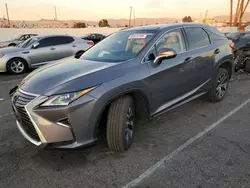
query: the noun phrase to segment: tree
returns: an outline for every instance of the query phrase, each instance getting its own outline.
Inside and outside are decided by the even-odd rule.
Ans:
[[[101,19],[103,20],[100,20],[98,24],[100,28],[101,27],[109,27],[110,26],[107,20],[105,19]]]
[[[193,22],[192,18],[190,16],[186,16],[181,20],[184,22]]]
[[[86,28],[86,24],[82,22],[76,22],[75,24],[74,22],[73,28]]]

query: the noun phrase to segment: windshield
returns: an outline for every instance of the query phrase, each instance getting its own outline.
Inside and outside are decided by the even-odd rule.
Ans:
[[[121,32],[115,33],[108,37],[104,40],[99,43],[95,46],[90,49],[82,55],[80,59],[88,60],[92,61],[109,62],[119,62],[128,60],[135,57],[145,46],[153,36],[155,34],[153,33],[149,33],[130,31],[123,31],[125,32]]]
[[[31,38],[30,38],[19,44],[18,47],[22,48],[26,48],[30,46],[36,42],[38,42],[39,38],[37,37],[33,37]]]
[[[19,40],[20,39],[22,35],[19,35],[15,37],[14,36],[13,40]]]

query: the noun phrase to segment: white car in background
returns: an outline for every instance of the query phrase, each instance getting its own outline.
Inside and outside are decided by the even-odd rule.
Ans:
[[[30,68],[35,68],[57,60],[72,56],[78,58],[89,48],[94,45],[94,42],[71,36],[65,35],[52,35],[48,36],[39,36],[33,37],[27,40],[16,47],[12,47],[0,49],[0,72],[9,72],[15,74],[20,74],[26,72]]]

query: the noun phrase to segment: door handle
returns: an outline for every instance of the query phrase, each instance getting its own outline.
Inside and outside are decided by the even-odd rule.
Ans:
[[[192,57],[188,57],[183,61],[186,62],[190,62],[192,59]]]
[[[214,52],[214,54],[219,54],[220,52],[219,48],[218,50],[217,48]]]
[[[55,48],[53,47],[49,50],[55,50]]]
[[[22,54],[28,54],[30,52],[28,51],[24,51],[26,52],[22,52]]]
[[[76,47],[76,45],[72,45],[72,47]]]

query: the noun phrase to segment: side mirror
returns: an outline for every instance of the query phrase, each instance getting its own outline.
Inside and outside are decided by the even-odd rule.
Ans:
[[[33,44],[32,47],[34,49],[35,49],[39,46],[39,42],[37,42]]]
[[[160,64],[163,60],[168,59],[169,59],[173,58],[177,56],[177,53],[172,49],[160,49],[157,55],[157,56],[154,61],[154,64]]]

